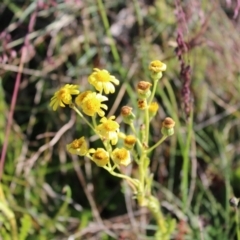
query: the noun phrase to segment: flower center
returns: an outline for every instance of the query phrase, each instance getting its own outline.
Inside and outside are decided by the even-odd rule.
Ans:
[[[91,111],[96,112],[100,109],[100,106],[101,104],[99,100],[95,98],[96,99],[92,98],[94,99],[91,99],[85,102],[86,106],[87,109]]]
[[[116,131],[117,130],[119,126],[117,122],[112,121],[108,121],[104,123],[104,126],[105,130],[110,132],[111,131]]]
[[[116,154],[116,157],[121,160],[123,160],[127,158],[127,151],[123,150],[119,150]]]
[[[102,82],[109,82],[110,77],[109,73],[104,71],[101,71],[96,73],[96,77],[97,81]]]
[[[77,149],[81,147],[82,144],[81,144],[79,140],[75,139],[72,143],[71,146],[73,149]]]

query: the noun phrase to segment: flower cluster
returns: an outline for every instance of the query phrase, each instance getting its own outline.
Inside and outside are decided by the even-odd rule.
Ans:
[[[96,91],[92,91],[88,90],[80,93],[78,85],[67,84],[58,90],[51,99],[50,104],[54,111],[59,107],[64,107],[67,105],[75,110],[77,110],[81,113],[95,118],[97,114],[101,118],[98,125],[91,125],[93,129],[99,136],[102,140],[106,148],[88,149],[86,141],[84,137],[75,140],[67,145],[66,148],[69,153],[88,157],[99,166],[102,167],[109,165],[111,158],[115,165],[121,165],[126,166],[131,163],[130,151],[125,148],[117,148],[113,150],[111,146],[115,146],[118,142],[118,135],[120,131],[120,125],[115,121],[115,116],[105,117],[105,111],[109,108],[104,102],[108,101],[108,97],[102,93],[109,94],[115,92],[115,85],[119,85],[119,81],[106,70],[101,70],[96,67],[88,78],[88,82],[94,87]],[[73,100],[74,95],[75,99]]]
[[[66,146],[68,152],[70,153],[88,157],[100,167],[106,167],[111,166],[111,159],[114,166],[122,165],[127,167],[131,162],[131,150],[133,150],[136,142],[142,147],[148,144],[143,142],[149,139],[141,139],[138,141],[135,135],[128,135],[126,136],[120,132],[120,124],[116,121],[115,116],[105,117],[105,112],[108,108],[106,102],[109,98],[105,95],[115,92],[115,85],[119,85],[119,80],[105,69],[101,70],[95,67],[88,78],[88,82],[95,88],[95,91],[88,90],[86,91],[80,92],[79,85],[67,84],[58,90],[51,99],[50,104],[54,111],[59,107],[64,107],[67,105],[76,111],[81,116],[86,115],[94,119],[94,124],[87,123],[99,137],[102,140],[104,148],[88,149],[88,144],[84,137],[75,140]],[[150,121],[156,114],[159,107],[157,103],[152,101],[153,99],[153,95],[151,88],[162,75],[162,72],[166,70],[166,65],[158,60],[156,60],[150,63],[149,68],[154,83],[152,83],[145,81],[140,81],[137,86],[138,102],[138,108],[146,112],[148,121]],[[125,123],[133,126],[135,116],[132,111],[132,108],[128,106],[124,106],[121,111],[122,118]],[[163,123],[161,131],[163,135],[169,136],[173,134],[174,121],[168,117]],[[124,136],[122,148],[115,147],[119,141],[119,136]],[[148,137],[148,128],[144,127],[143,129],[146,130],[145,137]],[[98,125],[96,121],[96,116],[100,117]],[[147,121],[145,125],[150,124]]]
[[[106,95],[110,94],[115,92],[115,85],[119,85],[119,80],[104,69],[102,70],[95,68],[88,78],[88,81],[95,89],[80,92],[79,85],[67,84],[58,90],[51,99],[50,105],[54,111],[59,107],[64,107],[67,105],[75,111],[88,125],[102,141],[102,146],[96,148],[89,148],[84,136],[74,140],[66,146],[67,151],[72,154],[87,157],[98,166],[102,167],[114,176],[127,180],[136,195],[139,205],[148,207],[155,217],[159,226],[160,232],[165,234],[168,225],[164,225],[162,214],[159,214],[160,207],[158,199],[151,195],[152,176],[148,168],[150,162],[149,153],[162,143],[168,137],[174,134],[175,121],[168,117],[162,122],[162,126],[159,130],[163,135],[153,146],[149,146],[149,138],[150,121],[158,112],[159,107],[158,103],[154,101],[154,97],[158,82],[166,68],[167,65],[158,60],[150,62],[149,69],[152,80],[151,82],[145,81],[140,81],[137,85],[136,93],[138,98],[137,104],[140,116],[137,122],[131,106],[123,106],[121,109],[121,115],[122,121],[132,130],[131,134],[126,134],[120,131],[120,126],[115,116],[106,116],[106,110],[108,110],[107,102],[109,99]],[[121,167],[125,167],[132,163],[133,157],[137,166],[133,177],[121,173]],[[87,119],[92,118],[92,123]]]

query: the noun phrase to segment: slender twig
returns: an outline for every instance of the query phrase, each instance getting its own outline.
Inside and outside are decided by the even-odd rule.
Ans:
[[[13,119],[14,110],[16,105],[17,98],[20,84],[21,77],[22,75],[22,71],[27,54],[27,48],[25,47],[22,48],[22,53],[20,63],[18,72],[15,83],[14,90],[11,102],[10,110],[8,115],[7,124],[4,141],[1,154],[0,167],[0,181],[3,173],[4,163],[5,161],[8,144],[9,137],[12,123]]]

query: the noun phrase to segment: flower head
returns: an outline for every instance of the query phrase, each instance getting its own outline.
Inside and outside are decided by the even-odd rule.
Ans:
[[[155,60],[151,62],[149,66],[149,70],[153,72],[157,73],[165,71],[167,67],[166,64],[165,64],[162,62],[158,60]]]
[[[86,155],[88,151],[87,144],[84,137],[80,137],[82,138],[76,139],[71,143],[69,145],[68,143],[66,147],[68,152],[70,152],[72,154],[76,154],[82,156]]]
[[[158,60],[154,60],[156,61],[152,61],[149,66],[149,70],[151,71],[151,76],[154,81],[155,81],[159,80],[162,76],[162,72],[166,70],[167,67],[166,64],[165,64]]]
[[[142,110],[145,110],[147,107],[147,103],[146,99],[138,99],[138,108]]]
[[[102,148],[97,148],[97,150],[93,149],[90,149],[89,152],[92,153],[93,153],[92,158],[92,159],[99,167],[103,167],[104,166],[108,163],[110,159],[109,157],[109,153],[105,150]]]
[[[65,107],[65,105],[68,105],[72,103],[72,95],[76,95],[79,94],[80,91],[79,90],[78,91],[79,87],[78,85],[67,84],[61,88],[56,92],[55,93],[53,97],[52,97],[49,105],[53,108],[53,109],[55,112],[58,107],[58,106],[63,107]]]
[[[83,112],[87,115],[90,116],[94,116],[97,112],[99,116],[102,117],[106,114],[105,113],[102,109],[102,108],[106,110],[108,109],[107,105],[106,104],[102,104],[102,102],[108,100],[108,98],[107,97],[95,92],[87,91],[88,92],[84,92],[78,95],[75,100],[76,104],[81,107]]]
[[[119,85],[119,81],[106,70],[105,69],[101,70],[97,68],[94,68],[94,71],[88,78],[89,83],[94,86],[96,90],[100,92],[104,91],[106,95],[107,94],[116,92],[115,91],[115,88],[113,84],[114,83],[115,85]]]
[[[131,150],[134,146],[137,140],[135,136],[131,135],[127,135],[124,140],[124,146],[129,150]]]
[[[112,116],[107,119],[108,118],[104,117],[99,121],[102,123],[97,126],[97,131],[98,131],[100,136],[103,138],[108,140],[111,141],[112,145],[116,145],[116,144],[118,140],[119,124],[114,120],[115,118],[115,116]]]
[[[127,124],[132,124],[132,123],[135,118],[135,116],[132,112],[132,108],[128,106],[123,106],[121,109],[121,116],[123,117],[123,121]]]
[[[148,109],[149,113],[149,117],[151,118],[155,116],[159,108],[159,106],[157,102],[151,102],[149,105]]]
[[[166,136],[170,136],[174,134],[174,129],[175,123],[173,119],[169,117],[168,117],[166,118],[165,118],[162,124],[162,128],[161,130],[162,134]]]
[[[150,88],[152,85],[151,83],[144,81],[140,81],[137,86],[138,97],[142,99],[148,98],[151,94],[151,92]]]
[[[127,166],[128,165],[131,163],[130,153],[127,149],[123,148],[115,148],[111,155],[112,160],[116,163],[116,164],[121,165]]]

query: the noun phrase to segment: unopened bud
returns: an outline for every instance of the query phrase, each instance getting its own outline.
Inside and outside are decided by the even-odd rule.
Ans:
[[[166,70],[167,67],[166,64],[165,64],[158,60],[155,60],[151,62],[149,66],[149,70],[151,71],[151,76],[155,82],[156,81],[159,80],[162,76],[162,72]]]
[[[121,116],[123,117],[123,121],[128,124],[131,124],[135,118],[135,116],[132,112],[132,108],[128,106],[123,106],[121,109]]]
[[[147,103],[146,99],[139,99],[138,102],[138,108],[142,110],[146,109],[147,105]]]
[[[138,97],[141,99],[145,99],[149,97],[151,94],[150,88],[152,85],[151,83],[144,81],[140,81],[137,86]]]
[[[169,117],[165,118],[165,119],[162,124],[162,128],[161,130],[162,134],[166,136],[170,136],[174,134],[174,129],[175,123],[172,118]]]
[[[239,199],[235,198],[237,197],[232,197],[229,201],[230,205],[233,207],[237,208],[238,207]]]
[[[127,135],[124,140],[124,146],[129,150],[131,150],[134,146],[137,140],[135,136],[131,135]]]

